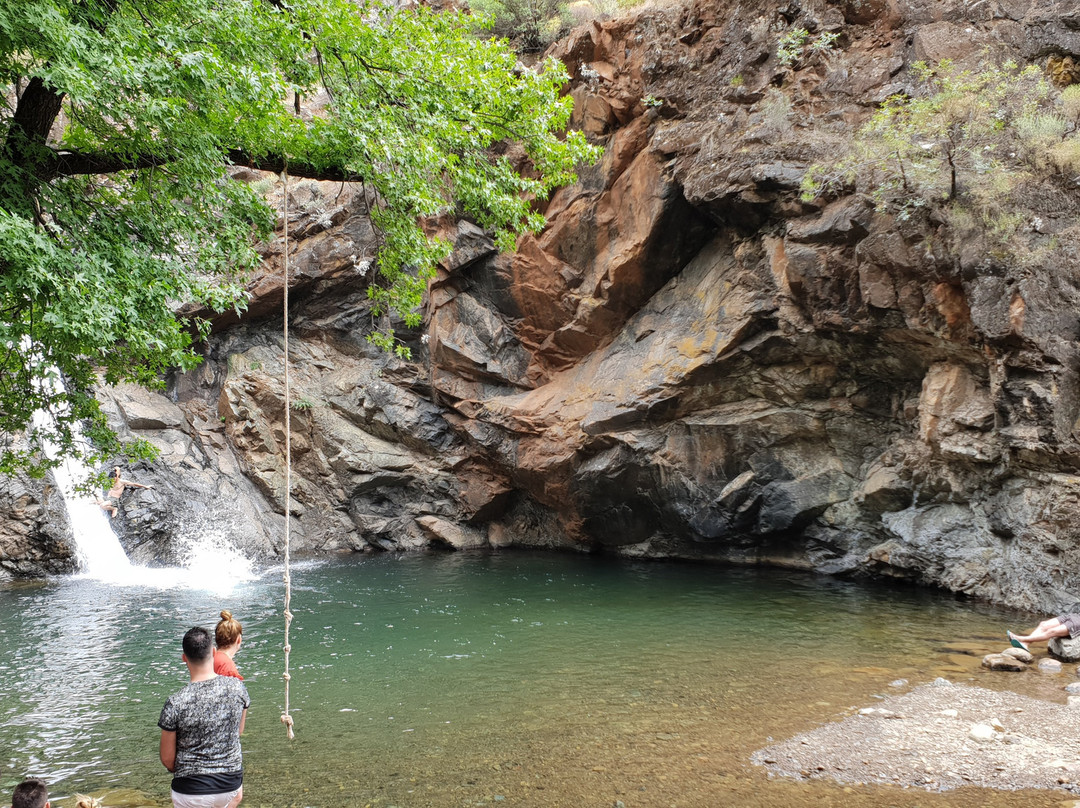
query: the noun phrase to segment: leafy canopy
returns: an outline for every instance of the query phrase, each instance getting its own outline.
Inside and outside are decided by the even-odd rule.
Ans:
[[[255,242],[271,233],[275,215],[250,186],[228,179],[228,167],[241,165],[303,177],[365,182],[383,242],[370,292],[376,315],[395,311],[411,325],[432,267],[450,248],[425,236],[417,220],[449,212],[467,216],[494,232],[501,249],[511,248],[516,234],[543,226],[529,201],[573,180],[575,166],[597,156],[579,133],[564,133],[572,103],[559,92],[568,77],[554,60],[535,70],[522,70],[504,43],[474,37],[475,21],[462,13],[395,9],[376,0],[18,0],[0,3],[0,198],[0,471],[47,466],[33,450],[13,448],[35,410],[47,407],[59,418],[53,437],[65,451],[97,459],[121,451],[90,392],[99,372],[109,384],[125,380],[153,386],[166,369],[197,364],[196,342],[208,324],[173,315],[184,304],[242,310],[244,276],[257,262]],[[531,164],[525,173],[491,147],[506,140],[520,143]],[[324,91],[329,101],[317,115],[298,116],[290,101]],[[71,425],[85,421],[89,443],[77,440]],[[48,382],[60,375],[68,385],[65,393]],[[390,348],[394,338],[384,333],[375,340]]]

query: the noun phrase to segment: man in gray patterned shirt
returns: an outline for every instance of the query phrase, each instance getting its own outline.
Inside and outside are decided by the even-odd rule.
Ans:
[[[160,760],[173,775],[171,794],[174,808],[236,808],[242,798],[242,757],[240,741],[250,700],[244,684],[237,678],[215,674],[213,670],[213,642],[211,633],[206,628],[194,627],[183,638],[183,658],[189,670],[190,683],[167,700],[157,723],[161,730]]]

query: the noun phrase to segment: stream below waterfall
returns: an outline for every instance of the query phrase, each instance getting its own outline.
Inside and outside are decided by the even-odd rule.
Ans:
[[[244,623],[244,644],[236,659],[253,700],[244,737],[245,807],[282,806],[401,808],[475,806],[687,806],[877,806],[1057,806],[1069,796],[1058,791],[999,792],[972,788],[944,793],[775,779],[749,761],[755,750],[871,704],[901,677],[913,686],[941,677],[1063,702],[1073,666],[1060,675],[992,673],[979,667],[982,654],[1002,648],[1005,627],[1020,627],[1034,618],[911,588],[853,583],[788,571],[620,561],[589,556],[504,552],[492,554],[381,556],[302,564],[293,571],[292,702],[297,738],[289,743],[283,725],[281,570],[268,570],[225,589],[206,590],[192,579],[112,583],[81,576],[0,586],[0,802],[25,774],[46,778],[59,808],[72,805],[75,791],[98,795],[106,806],[167,806],[169,778],[157,759],[158,717],[164,698],[187,682],[179,638],[193,624],[213,625],[224,607]]]

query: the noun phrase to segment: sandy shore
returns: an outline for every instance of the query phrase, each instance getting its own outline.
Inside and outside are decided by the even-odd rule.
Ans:
[[[938,680],[855,711],[842,719],[755,752],[751,760],[768,768],[771,775],[808,779],[829,779],[844,783],[881,783],[943,791],[969,785],[1000,789],[1057,789],[1080,794],[1080,708],[1019,695]]]

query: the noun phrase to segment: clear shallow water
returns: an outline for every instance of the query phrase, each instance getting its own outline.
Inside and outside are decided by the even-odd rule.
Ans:
[[[103,797],[107,806],[166,806],[169,779],[157,759],[157,717],[164,699],[187,681],[178,640],[194,623],[213,627],[219,609],[230,608],[245,625],[245,642],[236,659],[254,700],[244,738],[246,773],[244,806],[613,806],[890,806],[1059,806],[1066,795],[1054,792],[1000,793],[974,789],[945,794],[772,780],[747,761],[753,750],[873,702],[898,677],[917,685],[939,675],[1064,702],[1063,685],[1075,677],[992,673],[978,667],[982,654],[1003,647],[1002,630],[1034,619],[911,589],[872,587],[778,570],[728,569],[701,565],[618,562],[592,557],[505,553],[371,558],[302,566],[294,571],[291,704],[298,738],[289,743],[279,719],[283,702],[280,572],[240,582],[230,592],[118,585],[78,578],[0,587],[0,795],[26,775],[44,776],[61,800],[78,790]]]

